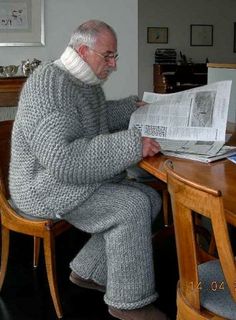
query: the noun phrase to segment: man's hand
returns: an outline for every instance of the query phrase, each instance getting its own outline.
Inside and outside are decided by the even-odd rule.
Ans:
[[[159,143],[155,140],[151,138],[147,137],[143,137],[142,140],[142,154],[143,158],[147,157],[148,156],[153,156],[159,152],[160,152],[161,149]]]
[[[141,107],[147,105],[148,103],[144,101],[137,101],[136,104],[137,107]]]

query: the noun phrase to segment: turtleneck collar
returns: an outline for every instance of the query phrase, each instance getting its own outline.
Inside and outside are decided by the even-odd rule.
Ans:
[[[96,84],[101,84],[102,82],[95,74],[88,64],[83,60],[73,48],[69,47],[67,47],[63,53],[60,58],[60,62],[62,63],[66,70],[67,70],[75,77],[83,82],[87,84],[95,85]]]

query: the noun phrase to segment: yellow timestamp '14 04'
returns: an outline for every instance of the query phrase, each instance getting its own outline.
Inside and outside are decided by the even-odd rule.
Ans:
[[[223,281],[212,281],[208,283],[202,282],[200,281],[196,283],[192,282],[189,283],[189,284],[192,290],[204,290],[202,289],[214,291],[224,290],[225,288],[225,282]],[[234,285],[235,291],[236,289],[236,283],[235,281]]]

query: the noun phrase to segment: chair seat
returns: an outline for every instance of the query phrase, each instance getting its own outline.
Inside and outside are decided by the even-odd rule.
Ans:
[[[12,199],[9,199],[8,202],[10,206],[14,209],[16,213],[20,215],[22,217],[33,221],[37,221],[50,220],[54,223],[55,223],[62,220],[61,218],[49,219],[47,218],[34,216],[26,214],[18,208],[17,208]]]
[[[230,320],[236,320],[236,303],[233,299],[231,295],[224,276],[219,260],[213,260],[199,265],[199,278],[200,280],[199,285],[201,305],[206,309],[222,317],[226,318]],[[235,290],[236,288],[236,282],[235,284]]]

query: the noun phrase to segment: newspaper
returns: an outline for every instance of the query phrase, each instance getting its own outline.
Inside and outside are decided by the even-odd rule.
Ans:
[[[181,153],[169,151],[163,151],[163,154],[167,156],[178,157],[176,158],[181,158],[198,161],[206,163],[209,163],[218,160],[226,158],[226,157],[229,158],[236,155],[236,147],[230,146],[226,146],[226,145],[222,147],[219,152],[212,156],[210,155],[202,155],[190,153],[186,153],[182,152]]]
[[[218,153],[225,143],[225,137],[232,80],[217,82],[192,89],[170,94],[161,94],[145,92],[142,99],[149,104],[137,109],[131,116],[129,127],[138,127],[141,131],[143,136],[156,138],[160,145],[163,152],[168,151],[187,154],[189,153],[202,155],[213,156]]]

